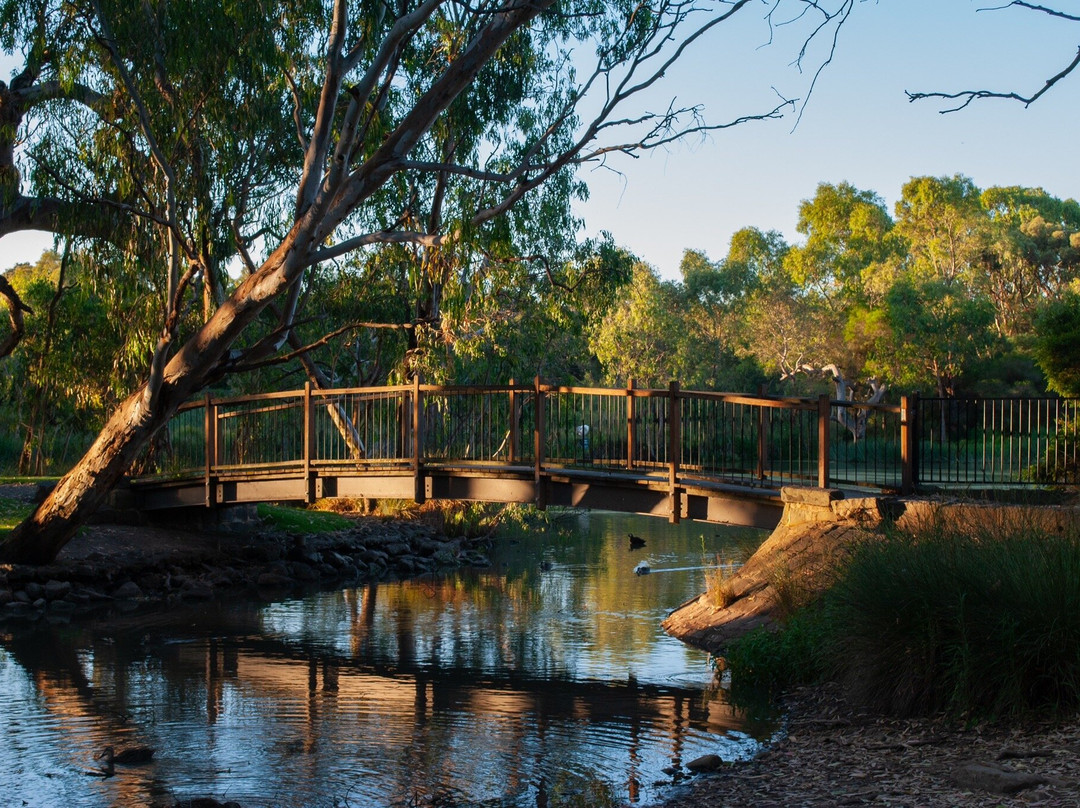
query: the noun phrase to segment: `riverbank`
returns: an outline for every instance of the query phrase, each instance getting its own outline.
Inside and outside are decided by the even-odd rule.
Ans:
[[[1040,806],[1047,808],[1072,808],[1080,803],[1080,725],[1076,720],[1015,726],[958,726],[941,719],[894,719],[852,708],[834,684],[795,691],[785,699],[786,733],[752,760],[725,765],[716,772],[703,774],[681,788],[662,804],[664,808],[795,808],[872,805],[911,808],[966,808]]]
[[[429,522],[368,516],[355,519],[346,529],[325,533],[303,534],[255,524],[232,530],[209,531],[177,525],[139,525],[95,524],[86,527],[65,546],[54,563],[40,567],[0,565],[0,620],[66,616],[119,604],[170,604],[211,598],[344,585],[393,578],[405,578],[462,566],[486,566],[483,541],[448,538]],[[2,496],[31,500],[35,486],[3,486]]]
[[[1074,806],[1080,804],[1080,732],[1075,715],[1059,705],[1055,721],[1041,721],[1036,715],[997,724],[967,722],[958,717],[896,718],[872,711],[834,682],[795,689],[785,697],[786,732],[752,761],[732,764],[697,779],[664,803],[665,808],[700,806],[812,806],[857,805],[935,806]],[[876,499],[845,501],[827,492],[791,492],[782,523],[737,574],[722,583],[723,591],[706,593],[684,604],[664,622],[668,632],[721,656],[728,645],[747,631],[778,626],[830,587],[856,547],[875,547],[897,532],[928,531],[945,523],[960,534],[975,533],[984,541],[1003,541],[1013,534],[1036,530],[1048,538],[1075,532],[1075,508],[1044,508]],[[908,588],[890,602],[899,602],[917,590]],[[995,664],[1010,665],[1007,653],[998,656]],[[894,578],[905,570],[892,567],[885,577]],[[955,586],[943,580],[943,591]],[[988,679],[999,671],[984,671]]]

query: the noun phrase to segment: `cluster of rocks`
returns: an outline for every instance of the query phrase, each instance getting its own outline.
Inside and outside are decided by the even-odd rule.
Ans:
[[[246,595],[262,591],[335,586],[395,578],[406,578],[464,566],[489,566],[482,542],[445,538],[429,525],[419,522],[365,519],[349,530],[326,534],[302,535],[260,531],[219,535],[216,548],[162,558],[120,557],[96,551],[77,561],[40,567],[20,566],[0,568],[0,621],[6,617],[34,617],[46,614],[68,614],[105,605],[209,599],[222,595]]]

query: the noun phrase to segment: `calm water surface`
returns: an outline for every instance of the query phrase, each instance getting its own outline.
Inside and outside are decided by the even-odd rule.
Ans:
[[[235,601],[71,621],[0,622],[0,803],[31,806],[163,806],[198,797],[236,800],[243,806],[595,806],[656,801],[674,778],[664,772],[709,752],[730,759],[748,756],[775,727],[749,722],[730,708],[715,683],[706,656],[662,634],[658,624],[664,613],[703,589],[702,560],[730,552],[734,533],[707,524],[670,525],[658,519],[595,513],[565,517],[573,535],[498,540],[490,567],[433,579],[372,585],[269,602]],[[118,768],[112,778],[97,777],[95,755],[106,745],[149,744],[158,750],[152,765]],[[648,540],[645,549],[630,551],[626,536],[631,531]],[[633,574],[640,560],[650,563],[652,575]]]

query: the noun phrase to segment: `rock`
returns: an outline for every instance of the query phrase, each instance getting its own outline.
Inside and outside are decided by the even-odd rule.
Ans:
[[[781,488],[781,498],[784,503],[797,503],[829,508],[833,500],[843,499],[843,492],[837,489],[822,489],[814,487],[786,486]]]
[[[44,609],[48,603],[44,597],[40,597],[34,601],[32,605],[34,609]]]
[[[200,582],[195,582],[194,584],[182,590],[181,595],[184,599],[199,600],[206,600],[214,598],[214,590],[210,585]]]
[[[256,582],[258,586],[270,588],[283,587],[290,587],[294,585],[295,581],[290,577],[286,575],[274,572],[264,572],[258,576]]]
[[[69,612],[73,610],[77,607],[76,603],[63,599],[58,599],[51,601],[48,604],[50,611]]]
[[[0,590],[0,606],[5,606],[9,603],[13,602],[14,598],[14,594],[9,590]]]
[[[116,588],[113,592],[113,597],[119,599],[132,599],[142,597],[143,593],[140,587],[134,581],[129,581]]]
[[[159,591],[166,589],[166,577],[160,573],[148,572],[138,577],[137,583],[143,591]]]
[[[323,579],[337,579],[340,575],[339,568],[329,563],[321,562],[317,567],[318,572]]]
[[[408,554],[412,551],[410,547],[406,542],[394,542],[383,545],[383,550],[386,556],[400,556]]]
[[[36,600],[45,596],[45,588],[39,583],[31,581],[27,583],[24,588],[27,594],[32,601]]]
[[[62,599],[71,592],[72,588],[71,583],[67,581],[49,580],[45,585],[44,590],[44,594],[47,600],[52,601]]]
[[[29,605],[33,600],[25,590],[17,590],[13,596],[13,600],[18,603]]]
[[[723,760],[720,756],[713,754],[708,754],[697,758],[687,763],[686,768],[694,772],[705,772],[714,771],[720,768],[723,764]]]
[[[450,549],[438,549],[432,556],[433,561],[440,566],[454,566],[457,562],[457,557]]]
[[[343,568],[347,566],[351,566],[351,562],[349,558],[335,551],[328,551],[323,554],[325,562],[333,565],[339,568]]]
[[[313,582],[319,580],[319,573],[306,563],[297,561],[290,565],[290,573],[295,580],[305,582]]]
[[[1046,778],[1028,773],[1011,771],[989,764],[971,762],[952,772],[951,779],[964,788],[975,789],[998,794],[1011,795],[1027,789],[1046,784],[1049,782]]]

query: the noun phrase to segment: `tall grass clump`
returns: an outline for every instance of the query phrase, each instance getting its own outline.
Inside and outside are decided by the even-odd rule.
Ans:
[[[759,627],[730,642],[724,649],[721,666],[731,673],[731,694],[734,704],[741,706],[752,706],[766,702],[778,693],[801,685],[817,683],[825,678],[830,669],[828,631],[824,610],[817,603],[803,609],[772,628]]]
[[[1080,532],[1074,527],[1057,534],[1035,528],[1032,521],[991,522],[983,526],[935,524],[914,535],[895,534],[860,545],[826,596],[825,611],[832,657],[839,673],[857,698],[897,715],[943,712],[971,718],[1002,718],[1040,711],[1070,711],[1080,707]]]

